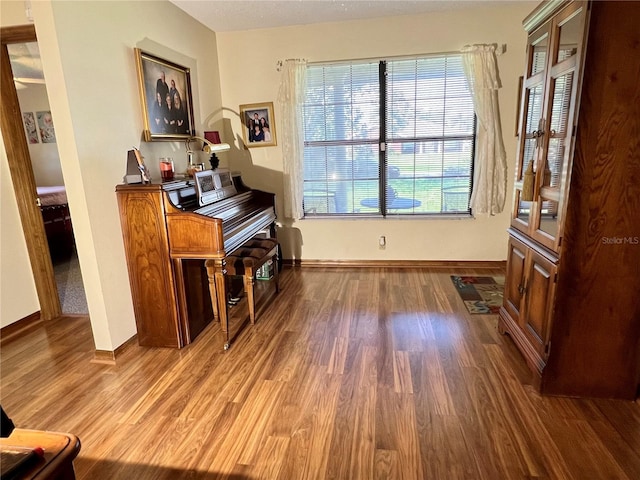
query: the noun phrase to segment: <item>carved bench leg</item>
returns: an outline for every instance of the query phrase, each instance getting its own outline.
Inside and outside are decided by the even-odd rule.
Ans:
[[[253,268],[248,268],[243,277],[244,287],[245,293],[246,293],[249,312],[250,322],[253,326],[255,323],[255,300],[254,293],[255,283],[254,276],[255,274]]]

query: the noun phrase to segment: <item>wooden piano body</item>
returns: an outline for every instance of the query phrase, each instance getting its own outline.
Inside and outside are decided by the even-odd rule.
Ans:
[[[235,192],[223,198],[209,198],[206,205],[201,205],[203,196],[192,179],[165,183],[118,185],[116,189],[138,335],[139,344],[145,346],[180,348],[192,342],[214,317],[204,261],[212,258],[223,267],[225,257],[245,242],[260,232],[267,230],[270,236],[275,236],[275,194],[248,189],[239,177],[234,177]],[[222,301],[226,303],[226,292],[222,292]]]

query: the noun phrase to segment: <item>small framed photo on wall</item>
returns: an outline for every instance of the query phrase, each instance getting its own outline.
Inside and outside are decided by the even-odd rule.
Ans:
[[[240,116],[243,122],[243,136],[244,142],[247,147],[254,147],[273,146],[277,145],[275,125],[275,121],[272,102],[240,105]]]

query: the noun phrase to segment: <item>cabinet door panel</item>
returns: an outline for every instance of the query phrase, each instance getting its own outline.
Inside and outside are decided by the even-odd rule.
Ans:
[[[559,15],[556,20],[557,30],[557,43],[554,43],[553,65],[557,64],[577,55],[578,47],[581,43],[584,30],[584,18],[582,6],[577,3],[572,5]]]
[[[548,343],[552,320],[552,313],[555,290],[556,270],[556,265],[534,251],[530,251],[530,261],[527,269],[526,304],[523,318],[524,322],[524,330],[530,342],[542,357],[546,359],[547,353],[546,348]]]
[[[516,240],[510,237],[509,242],[509,248],[507,260],[507,267],[506,278],[510,280],[505,283],[504,305],[510,316],[516,323],[520,323],[520,314],[524,279],[526,250],[527,246]]]
[[[563,214],[570,171],[575,102],[585,18],[584,3],[566,3],[552,18],[530,31],[528,39],[526,76],[523,83],[522,114],[519,124],[520,128],[512,226],[551,250],[557,252],[561,243]],[[534,181],[525,181],[525,174],[529,165],[533,165]]]
[[[545,71],[547,67],[549,43],[549,30],[548,29],[540,29],[529,36],[528,62],[527,69],[527,78],[532,77]]]
[[[523,127],[523,131],[521,132],[518,175],[516,181],[516,198],[514,226],[525,233],[529,233],[531,220],[533,203],[531,198],[522,198],[522,190],[527,172],[530,167],[535,171],[538,160],[539,151],[538,147],[539,141],[538,133],[540,122],[542,107],[544,99],[543,94],[543,84],[539,83],[525,88]]]
[[[515,184],[516,190],[514,210],[512,225],[524,233],[529,233],[535,206],[531,198],[523,198],[522,191],[525,175],[530,165],[535,172],[540,152],[538,147],[540,141],[539,132],[545,100],[544,96],[549,43],[549,29],[543,29],[529,35],[528,56],[528,61],[521,102],[521,116],[519,120],[520,130],[519,134],[517,178]]]
[[[567,168],[572,132],[570,125],[572,97],[574,89],[574,72],[571,70],[555,78],[551,78],[550,86],[552,94],[549,106],[549,116],[550,120],[546,135],[545,148],[541,170],[537,176],[537,185],[541,186],[536,205],[536,230],[532,236],[542,244],[556,251],[559,237],[559,227],[562,221],[560,207],[558,201],[564,198],[568,176]]]
[[[537,166],[534,199],[536,208],[531,214],[533,218],[531,236],[538,242],[554,251],[558,251],[560,242],[563,211],[568,182],[570,178],[569,169],[574,118],[574,107],[577,87],[578,69],[578,54],[584,26],[584,10],[578,2],[569,5],[550,22],[550,65],[546,73],[548,78],[545,87],[545,104],[542,114],[544,127],[542,136],[540,161]]]

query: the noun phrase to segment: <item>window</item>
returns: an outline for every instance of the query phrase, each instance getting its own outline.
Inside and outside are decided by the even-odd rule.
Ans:
[[[304,216],[367,216],[453,214],[468,215],[475,141],[475,117],[471,95],[463,71],[461,54],[445,54],[418,58],[368,62],[309,65],[307,72],[307,83],[304,110],[305,136],[304,163]]]

